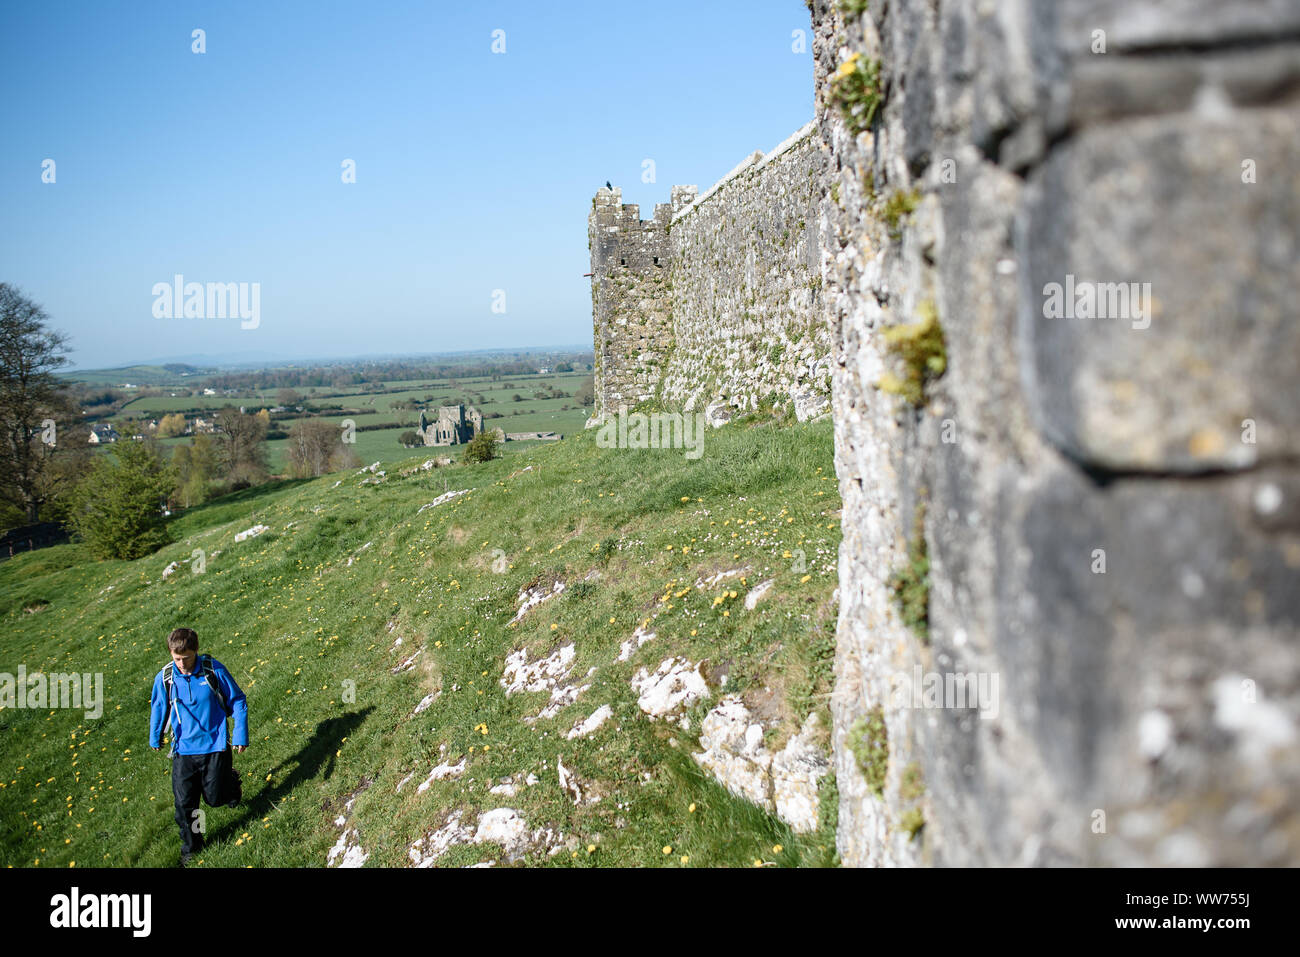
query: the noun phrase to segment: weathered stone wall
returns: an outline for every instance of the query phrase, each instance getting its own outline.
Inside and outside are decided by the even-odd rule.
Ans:
[[[708,411],[710,424],[722,424],[736,412],[757,408],[765,400],[792,407],[801,420],[829,410],[831,346],[822,303],[818,220],[825,158],[812,122],[766,155],[756,151],[697,200],[695,186],[673,186],[671,204],[657,204],[654,220],[640,221],[637,206],[620,204],[621,190],[600,189],[590,219],[596,363],[597,416],[652,397],[672,409]]]
[[[837,470],[844,502],[833,741],[840,802],[839,852],[847,865],[1300,864],[1300,322],[1300,5],[1284,0],[998,0],[812,0],[817,119],[767,158],[752,156],[699,200],[684,186],[646,223],[612,191],[598,192],[591,221],[598,413],[648,398],[709,412],[714,423],[777,392],[793,398],[802,418],[820,407],[825,348],[831,349]],[[979,690],[979,700],[958,702],[944,695]]]
[[[1279,0],[1056,0],[870,0],[861,16],[843,12],[839,0],[813,0],[818,123],[831,163],[821,222],[827,316],[835,346],[834,393],[837,469],[844,501],[834,742],[841,811],[839,846],[845,864],[1094,864],[1219,865],[1300,863],[1300,658],[1296,643],[1300,609],[1300,322],[1300,109],[1300,5]],[[947,364],[916,404],[877,386],[906,373],[884,331],[937,315]],[[1052,318],[1049,284],[1087,283],[1150,283],[1146,307],[1114,318]],[[972,708],[920,706],[894,679],[921,672],[996,676],[997,715]],[[929,560],[928,637],[904,624],[890,587],[920,516]],[[865,126],[871,63],[879,62],[880,109]],[[885,755],[879,794],[864,770]],[[867,721],[880,708],[885,734]]]
[[[822,310],[818,214],[823,189],[824,155],[811,122],[767,155],[755,152],[693,204],[674,215],[671,227],[674,347],[665,371],[661,396],[665,405],[688,410],[711,408],[710,421],[718,421],[737,411],[756,408],[765,398],[780,403],[794,402],[801,420],[829,409],[831,343]]]

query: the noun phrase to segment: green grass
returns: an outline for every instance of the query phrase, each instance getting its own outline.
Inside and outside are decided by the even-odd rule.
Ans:
[[[863,59],[860,53],[855,53],[842,63],[836,73],[832,75],[830,94],[832,101],[838,104],[846,126],[850,132],[856,135],[870,128],[881,106],[882,98],[879,61],[872,59]]]
[[[270,483],[196,508],[171,522],[177,542],[138,562],[90,562],[76,543],[28,553],[0,564],[0,670],[102,672],[105,684],[104,714],[96,721],[75,710],[0,709],[0,864],[19,866],[170,866],[178,855],[167,758],[147,748],[147,700],[153,676],[166,661],[165,635],[177,625],[195,628],[202,649],[227,664],[250,698],[251,748],[235,760],[244,778],[245,805],[207,810],[208,846],[200,866],[321,866],[340,833],[332,821],[355,793],[350,819],[373,866],[406,866],[408,846],[460,808],[470,823],[492,807],[514,807],[532,828],[549,827],[577,842],[578,854],[531,852],[522,863],[555,866],[683,866],[808,865],[834,864],[835,782],[824,777],[821,829],[799,836],[773,815],[730,794],[692,760],[702,716],[722,692],[690,709],[691,731],[641,714],[630,679],[673,655],[730,666],[727,692],[773,696],[779,741],[817,710],[825,733],[834,644],[838,490],[832,472],[832,426],[734,426],[706,433],[703,457],[688,461],[682,451],[599,449],[591,432],[528,448],[494,462],[401,475],[393,464],[384,483],[364,486],[351,470],[309,481]],[[507,654],[523,647],[533,659],[572,641],[577,654],[572,673],[591,688],[552,719],[525,723],[548,699],[544,692],[506,696],[499,682]],[[553,578],[573,586],[507,628],[521,587]],[[603,799],[579,807],[560,789],[557,758]],[[454,847],[439,865],[505,860],[501,848],[487,844]],[[615,716],[588,739],[567,740],[565,732],[605,703]],[[622,641],[649,618],[658,636],[624,663],[615,661]],[[540,781],[508,798],[487,792],[500,777],[533,772]],[[748,564],[752,571],[712,590],[690,588],[699,576]],[[464,776],[417,788],[441,759],[468,763]],[[165,565],[204,551],[207,571],[160,577]],[[777,583],[753,611],[742,606],[747,589],[769,577]],[[419,513],[444,488],[474,491]],[[234,535],[257,521],[272,530],[236,545]],[[437,687],[442,697],[414,718],[415,704]],[[394,676],[392,669],[417,648],[415,668]],[[428,457],[407,453],[406,468]]]

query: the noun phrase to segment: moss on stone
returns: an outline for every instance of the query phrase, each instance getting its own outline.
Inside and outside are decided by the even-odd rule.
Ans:
[[[900,799],[906,802],[911,802],[919,800],[925,792],[923,773],[920,766],[917,762],[909,762],[902,772],[899,793]]]
[[[878,796],[883,796],[889,754],[887,731],[882,707],[877,706],[855,720],[848,730],[848,745],[869,788]]]
[[[902,376],[890,372],[885,374],[877,384],[882,391],[899,395],[917,407],[924,402],[926,385],[933,379],[942,375],[946,369],[946,347],[935,304],[932,300],[926,300],[918,305],[919,322],[883,330],[883,337],[888,351],[902,361]]]
[[[868,166],[861,174],[861,183],[864,199],[867,205],[874,205],[877,200],[874,172],[872,168]]]
[[[894,190],[885,201],[882,208],[882,217],[887,227],[891,239],[896,242],[901,240],[901,227],[903,218],[915,211],[920,199],[920,189],[913,188],[912,190]]]
[[[924,533],[925,503],[920,501],[915,509],[913,534],[909,543],[907,561],[892,573],[889,585],[904,624],[914,632],[923,644],[928,644],[929,580],[929,570],[928,549]]]
[[[899,823],[899,827],[908,834],[910,839],[915,840],[925,825],[924,815],[919,807],[912,807],[902,814]]]

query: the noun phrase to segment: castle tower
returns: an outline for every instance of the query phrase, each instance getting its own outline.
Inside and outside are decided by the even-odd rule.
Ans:
[[[668,234],[673,214],[695,199],[695,187],[673,187],[671,204],[656,204],[653,220],[641,220],[637,204],[621,204],[621,188],[602,188],[597,191],[589,218],[594,338],[596,419],[624,404],[632,406],[654,395],[673,341],[670,289],[670,247]]]

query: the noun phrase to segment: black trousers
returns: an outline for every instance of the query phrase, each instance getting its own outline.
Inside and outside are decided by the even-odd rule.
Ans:
[[[232,750],[228,747],[223,751],[194,755],[173,755],[172,778],[175,806],[175,819],[180,832],[183,856],[188,856],[201,850],[205,844],[196,813],[200,806],[200,797],[211,807],[225,806],[234,807],[242,800],[242,786],[233,766]]]

